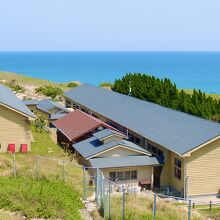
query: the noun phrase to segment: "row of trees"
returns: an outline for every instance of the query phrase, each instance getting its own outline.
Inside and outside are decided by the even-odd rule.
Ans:
[[[124,94],[129,94],[129,86],[131,86],[131,95],[134,97],[162,105],[166,107],[170,108],[184,112],[204,118],[209,119],[216,121],[220,121],[220,100],[216,100],[209,96],[199,90],[193,90],[192,94],[188,94],[183,90],[178,90],[175,84],[168,79],[167,78],[161,79],[151,76],[143,74],[136,73],[134,74],[127,74],[120,79],[115,80],[112,90]]]

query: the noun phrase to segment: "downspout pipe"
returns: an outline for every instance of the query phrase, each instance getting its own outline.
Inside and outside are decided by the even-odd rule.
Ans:
[[[184,161],[184,200],[187,200],[188,195],[186,194],[188,194],[187,192],[188,188],[187,190],[188,186],[187,188],[188,184],[187,169],[187,159],[185,156]]]

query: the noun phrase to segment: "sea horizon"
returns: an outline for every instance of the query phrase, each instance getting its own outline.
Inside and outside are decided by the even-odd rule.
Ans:
[[[220,51],[14,51],[0,52],[0,72],[13,72],[28,76],[62,83],[72,81],[78,81],[97,85],[102,82],[114,82],[114,80],[120,78],[127,73],[141,73],[155,76],[161,78],[168,78],[177,85],[178,88],[189,89],[200,89],[205,92],[212,93],[220,93]]]

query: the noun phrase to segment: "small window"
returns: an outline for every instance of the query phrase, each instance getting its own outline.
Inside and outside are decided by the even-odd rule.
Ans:
[[[131,171],[131,179],[137,179],[137,171]]]
[[[125,171],[125,180],[130,180],[131,178],[131,172],[129,171]]]
[[[85,108],[81,108],[81,111],[85,112],[86,114],[87,112],[87,110]]]
[[[161,158],[163,157],[163,151],[162,151],[158,149],[157,155]]]
[[[175,158],[174,165],[174,176],[180,180],[181,180],[181,171],[182,163],[179,159]]]
[[[123,179],[123,172],[117,172],[117,177],[118,181],[122,181]]]
[[[141,142],[139,138],[135,137],[134,143],[135,141],[136,144],[140,144],[140,142]]]
[[[99,118],[96,114],[92,113],[92,116],[96,118]]]
[[[115,181],[116,177],[116,172],[110,172],[109,174],[110,180]]]
[[[147,145],[146,148],[148,150],[151,152],[152,150],[151,149],[151,145]]]
[[[134,142],[134,136],[130,134],[129,135],[129,140],[132,142]]]
[[[157,148],[153,146],[151,148],[153,153],[156,154],[157,154]]]
[[[66,100],[66,108],[71,108],[71,102],[68,100]]]

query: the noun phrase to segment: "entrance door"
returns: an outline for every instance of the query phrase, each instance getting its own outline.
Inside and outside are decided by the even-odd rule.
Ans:
[[[154,187],[160,187],[160,178],[162,170],[162,166],[157,166],[155,167],[154,168]]]

